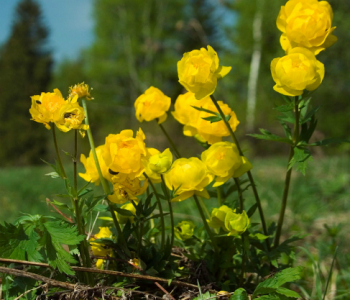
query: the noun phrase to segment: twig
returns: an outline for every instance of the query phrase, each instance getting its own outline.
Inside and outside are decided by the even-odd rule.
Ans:
[[[58,213],[65,218],[68,222],[73,223],[74,223],[72,219],[69,217],[68,217],[64,214],[51,202],[49,198],[46,198],[46,202],[52,206],[56,211]]]
[[[166,290],[157,282],[155,282],[155,286],[156,284],[158,288],[162,290],[165,294],[169,296],[171,299],[176,300],[170,293]]]
[[[43,287],[48,286],[47,282],[46,284],[42,285],[37,286],[39,287],[34,287],[34,288],[27,291],[22,294],[14,299],[15,300],[17,300],[24,296],[32,291],[42,288],[45,288]]]

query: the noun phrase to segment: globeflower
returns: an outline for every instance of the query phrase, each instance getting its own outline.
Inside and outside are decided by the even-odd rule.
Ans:
[[[173,156],[169,148],[167,148],[164,152],[153,155],[149,158],[148,165],[151,170],[155,173],[160,174],[165,173],[171,166],[173,160]]]
[[[195,94],[195,98],[199,100],[209,96],[214,93],[217,85],[217,80],[222,78],[230,72],[231,67],[219,66],[219,59],[217,54],[212,47],[208,45],[207,49],[203,48],[185,53],[182,58],[177,64],[179,83],[184,86],[186,90]]]
[[[61,93],[58,89],[54,89],[53,93],[47,92],[49,93],[41,93],[41,95],[36,95],[31,97],[32,101],[31,109],[30,107],[29,111],[33,120],[44,125],[47,129],[51,128],[49,124],[51,122],[56,122],[56,117],[55,113],[66,103]]]
[[[119,214],[121,213],[116,213],[116,216],[120,224],[126,224],[129,220],[131,224],[132,223],[134,222],[134,217],[130,217]],[[126,210],[127,210],[133,214],[135,217],[136,213],[136,209],[133,203],[127,203],[120,208]]]
[[[223,184],[232,177],[236,178],[241,176],[252,168],[252,166],[248,160],[244,157],[240,155],[238,149],[236,145],[230,142],[219,142],[214,144],[208,149],[201,153],[201,159],[206,165],[209,171],[213,173],[216,177],[215,183],[213,186],[214,188]]]
[[[210,220],[207,220],[209,226],[216,229],[221,227],[223,229],[227,231],[226,227],[225,226],[225,219],[228,212],[232,212],[233,210],[227,206],[225,205],[223,205],[218,208],[214,208],[212,211],[211,215]]]
[[[143,163],[145,170],[146,171],[144,171],[148,177],[152,182],[153,183],[159,183],[162,181],[160,176],[161,175],[157,173],[152,171],[150,167],[149,160],[151,156],[158,154],[161,152],[154,148],[146,148],[146,152],[147,152],[145,159],[144,158]],[[138,177],[142,180],[144,180],[146,179],[143,174]]]
[[[74,98],[70,98],[56,111],[54,115],[55,119],[55,123],[58,129],[64,132],[68,132],[72,129],[80,130],[79,131],[83,138],[86,133],[82,130],[87,130],[89,127],[89,125],[82,124],[85,118],[85,114],[84,110],[77,101],[79,96],[75,95]]]
[[[287,52],[291,49],[297,47],[303,47],[309,49],[315,55],[334,44],[338,40],[332,33],[336,27],[332,27],[333,13],[331,6],[327,1],[309,0],[289,0],[284,7],[283,5],[277,19],[277,27],[283,34],[281,35],[280,42],[283,49]]]
[[[178,224],[175,228],[174,232],[176,237],[180,240],[184,241],[192,237],[194,233],[195,224],[191,221],[183,221],[179,223]]]
[[[228,235],[235,235],[244,233],[247,229],[250,224],[250,220],[246,212],[244,210],[241,214],[234,212],[236,211],[228,211],[225,218],[225,230],[229,232]]]
[[[99,185],[100,181],[100,179],[93,156],[91,149],[88,158],[83,154],[81,154],[80,160],[82,164],[83,164],[86,171],[86,173],[79,173],[79,176],[85,180],[89,182],[92,182],[96,184],[94,185]],[[98,161],[101,169],[102,175],[107,180],[111,181],[111,174],[110,174],[106,165],[103,159],[102,154],[104,150],[105,145],[100,145],[102,146],[99,146],[95,149]]]
[[[112,250],[101,243],[95,243],[91,242],[94,241],[96,239],[101,239],[106,238],[112,239],[113,235],[109,228],[107,227],[99,227],[100,230],[99,233],[95,234],[95,238],[91,238],[90,241],[91,249],[94,255],[97,256],[105,256],[110,255],[112,254]]]
[[[325,72],[324,65],[319,61],[318,61],[313,53],[305,48],[297,47],[289,51],[288,55],[281,58],[275,58],[271,63],[271,70],[273,79],[276,84],[273,88],[279,93],[289,96],[297,96],[302,95],[304,90],[312,91],[318,88],[318,87],[322,82]]]
[[[86,100],[92,100],[95,98],[91,97],[90,91],[92,90],[92,88],[90,89],[88,85],[83,82],[79,84],[76,84],[73,86],[69,88],[69,97],[74,98],[72,97],[77,96],[80,98],[85,97]]]
[[[167,112],[170,107],[171,101],[170,97],[168,97],[161,91],[157,88],[152,86],[146,90],[144,94],[140,95],[136,100],[134,104],[136,111],[136,117],[139,122],[146,121],[151,121],[157,118],[159,124],[165,121],[167,117]]]
[[[182,158],[175,160],[168,172],[164,174],[164,179],[167,186],[170,190],[174,190],[176,197],[171,200],[173,202],[182,201],[194,195],[194,194],[205,198],[209,199],[210,197],[205,187],[210,184],[214,176],[210,173],[208,171],[204,163],[200,159],[193,157],[188,159]]]
[[[138,201],[137,197],[135,197],[141,195],[146,191],[148,184],[148,180],[144,181],[143,185],[141,187],[141,183],[140,179],[136,178],[131,178],[127,176],[126,178],[119,181],[113,182],[113,194],[108,196],[108,200],[109,200],[114,203],[120,204],[124,204],[127,200],[133,200]],[[112,177],[112,182],[117,177],[119,176],[114,176],[116,177]]]
[[[117,134],[111,134],[106,137],[105,144],[105,149],[102,156],[109,170],[112,175],[116,175],[119,173],[123,173],[128,175],[132,179],[139,176],[143,173],[145,169],[143,165],[143,161],[145,158],[147,153],[144,141],[145,137],[144,133],[140,128],[136,135],[134,139],[132,130],[124,130]]]

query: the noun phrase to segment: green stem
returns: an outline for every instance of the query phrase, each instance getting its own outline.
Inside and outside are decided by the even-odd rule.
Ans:
[[[166,192],[166,196],[168,201],[170,214],[171,224],[171,233],[170,248],[172,251],[174,240],[174,225],[174,219],[172,205],[168,189],[164,180],[164,178],[162,174],[161,177],[162,183]]]
[[[237,187],[238,196],[239,196],[240,209],[240,213],[242,213],[244,209],[243,198],[242,192],[240,186],[240,182],[238,178],[233,178]]]
[[[111,194],[111,191],[108,183],[104,177],[103,177],[100,166],[97,156],[95,148],[95,146],[90,126],[87,130],[87,133],[90,145],[94,160],[99,176],[105,195],[107,195]],[[125,251],[128,256],[132,256],[128,248],[123,234],[119,223],[116,217],[114,212],[113,207],[109,200],[107,200],[107,202],[109,206],[111,215],[118,234],[118,241],[120,241]],[[82,98],[83,109],[84,107],[85,119],[85,125],[89,125],[88,111],[87,109],[86,100]]]
[[[259,196],[256,187],[253,177],[250,171],[248,171],[247,173],[250,181],[258,208],[262,225],[263,231],[265,235],[268,235],[268,233],[264,215]],[[221,117],[230,133],[231,137],[236,145],[239,152],[242,157],[243,153],[241,149],[237,139],[231,127],[226,119],[224,114],[217,101],[213,95],[209,96],[211,97],[213,103],[217,109],[220,114]],[[265,240],[268,250],[270,250],[270,246],[268,240]]]
[[[217,187],[217,198],[219,206],[219,207],[222,206],[222,194],[221,187]]]
[[[159,126],[164,134],[168,140],[174,151],[177,157],[180,158],[182,157],[177,149],[177,148],[168,134],[163,126],[163,125],[158,123]]]
[[[204,202],[200,196],[199,199],[198,198],[200,205],[201,203],[201,206],[205,213],[209,220],[211,216]]]
[[[58,148],[56,135],[55,126],[53,123],[52,128],[52,130],[54,143],[57,159],[58,162],[61,170],[61,174],[60,175],[62,174],[63,178],[64,179],[68,178],[67,177],[62,163],[60,154]]]
[[[201,217],[205,228],[208,234],[210,239],[211,239],[213,246],[215,250],[215,252],[219,253],[219,249],[216,243],[215,237],[210,229],[205,217],[203,210],[198,199],[196,195],[194,194],[193,196],[200,214]]]
[[[165,225],[163,211],[162,207],[161,202],[158,195],[154,185],[145,172],[144,171],[144,175],[148,180],[148,181],[151,186],[156,198],[156,202],[157,201],[160,214],[161,226],[162,226],[161,241],[161,249],[164,250],[165,236]]]
[[[288,162],[286,175],[284,187],[282,199],[282,203],[280,212],[279,217],[276,233],[274,244],[274,247],[277,247],[279,244],[284,220],[285,210],[286,210],[288,197],[291,178],[292,170],[289,166],[292,159],[294,155],[294,148],[297,144],[299,141],[299,122],[300,114],[298,106],[298,97],[296,96],[294,100],[295,108],[294,107],[295,117],[294,129],[293,140],[293,144],[291,147]]]
[[[140,224],[140,234],[138,239],[138,243],[137,250],[138,256],[140,259],[140,255],[142,243],[143,229],[143,221],[141,221]]]
[[[73,161],[74,173],[74,189],[77,193],[77,130],[74,130],[75,134],[74,143],[74,157]]]
[[[245,239],[244,235],[240,236],[242,237],[242,244],[243,248],[242,255],[242,264],[241,268],[240,283],[240,287],[243,287],[244,277],[246,261],[246,257],[245,244]]]

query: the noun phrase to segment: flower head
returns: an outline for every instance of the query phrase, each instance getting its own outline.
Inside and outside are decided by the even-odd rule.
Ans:
[[[178,224],[175,228],[175,236],[180,240],[184,241],[192,237],[194,233],[195,224],[191,221],[183,221],[179,223]]]
[[[309,49],[315,55],[334,44],[338,40],[332,33],[336,27],[332,27],[333,13],[331,6],[327,1],[309,0],[289,0],[284,7],[282,6],[277,19],[277,28],[283,33],[280,40],[282,48],[287,52],[291,49],[297,47],[301,47]]]
[[[158,183],[162,181],[160,176],[161,175],[157,173],[152,171],[150,167],[149,161],[150,157],[151,157],[154,155],[161,154],[159,153],[161,152],[154,148],[146,148],[147,153],[145,158],[143,161],[144,166],[145,170],[144,172],[145,172],[149,179],[150,181],[151,179],[152,183]],[[145,180],[145,178],[142,174],[139,178],[142,180]]]
[[[128,176],[124,177],[124,176],[119,179],[120,180],[115,181],[118,176],[114,176],[113,178],[112,176],[113,186],[113,194],[108,196],[108,200],[109,200],[114,203],[121,204],[125,203],[128,200],[133,200],[138,201],[137,197],[135,197],[141,195],[146,191],[148,184],[148,180],[144,181],[143,185],[141,187],[141,183],[140,179],[136,178],[132,178]]]
[[[86,172],[87,173],[79,173],[79,176],[83,178],[85,180],[89,182],[94,182],[96,186],[100,183],[100,179],[96,166],[93,156],[92,152],[90,149],[89,157],[87,157],[83,154],[81,154],[80,160],[83,165],[84,165]],[[103,177],[108,180],[111,181],[111,176],[112,176],[109,172],[107,167],[103,159],[102,153],[103,153],[105,145],[101,145],[96,148],[96,152],[97,158],[98,159],[102,174]]]
[[[91,97],[90,92],[92,89],[92,88],[90,89],[88,85],[83,82],[79,84],[76,84],[73,86],[69,88],[69,97],[74,98],[72,97],[77,96],[80,98],[85,97],[86,100],[92,100],[95,98]]]
[[[275,58],[271,63],[271,70],[273,79],[275,82],[274,90],[284,95],[291,96],[295,96],[302,95],[304,90],[312,91],[318,88],[318,87],[322,82],[325,72],[324,65],[319,61],[318,61],[313,53],[307,49],[298,47],[289,51],[288,55],[281,58]]]
[[[55,113],[55,123],[59,130],[66,132],[70,131],[72,129],[79,129],[81,135],[84,137],[85,134],[83,130],[87,130],[89,127],[89,125],[82,124],[85,118],[85,114],[84,110],[77,101],[79,96],[74,96],[74,98],[69,98]]]
[[[97,256],[103,256],[110,255],[112,254],[112,250],[101,243],[95,243],[91,242],[94,241],[96,239],[101,239],[106,238],[112,239],[113,235],[109,228],[107,227],[99,227],[100,230],[99,233],[95,234],[95,238],[91,238],[90,241],[91,249],[94,255]]]
[[[230,142],[219,142],[214,144],[208,149],[201,153],[201,159],[206,165],[209,171],[213,173],[216,177],[216,181],[213,187],[219,186],[223,184],[232,177],[236,178],[241,176],[252,168],[252,166],[247,159],[240,155],[238,149],[236,145]]]
[[[171,99],[165,95],[157,88],[152,86],[146,90],[144,94],[140,95],[136,100],[134,104],[136,111],[136,117],[141,123],[143,120],[147,121],[151,121],[158,118],[158,123],[161,123],[165,121],[167,117],[167,113],[166,113],[169,109],[171,103]]]
[[[223,205],[219,208],[214,208],[212,211],[211,215],[210,220],[207,220],[209,226],[213,228],[221,228],[227,231],[225,227],[225,219],[228,212],[232,212],[232,209],[225,205]]]
[[[250,224],[250,220],[246,212],[244,210],[241,214],[234,212],[236,211],[228,211],[225,218],[225,229],[230,233],[227,235],[235,235],[244,233],[247,229]]]
[[[182,158],[175,160],[168,172],[164,174],[164,179],[167,186],[170,190],[175,190],[176,197],[172,200],[173,202],[178,201],[182,201],[194,195],[195,194],[208,199],[210,197],[205,187],[210,184],[214,176],[210,173],[208,171],[204,163],[200,159],[193,157],[188,159]]]
[[[58,89],[54,89],[54,93],[41,93],[41,95],[36,95],[31,97],[32,101],[31,107],[29,111],[31,115],[33,120],[39,123],[43,123],[47,129],[51,128],[49,124],[51,122],[56,122],[56,112],[66,103],[61,93]]]
[[[134,222],[134,217],[132,216],[129,217],[121,214],[120,213],[116,213],[117,218],[120,224],[126,224],[129,220],[131,224],[132,223]],[[133,203],[127,203],[120,208],[128,211],[135,216],[136,214],[136,209]]]
[[[145,169],[143,163],[147,153],[146,151],[146,147],[144,142],[145,136],[142,130],[140,128],[134,139],[132,130],[124,130],[117,134],[111,134],[106,137],[105,147],[105,151],[103,153],[103,157],[108,168],[111,174],[115,174],[122,173],[126,174],[132,179],[139,176],[143,173]]]
[[[180,84],[181,84],[185,87],[187,91],[194,93],[197,100],[207,97],[214,93],[217,85],[217,80],[228,74],[232,67],[219,66],[219,59],[217,54],[212,47],[208,45],[207,49],[203,48],[185,53],[182,58],[177,64],[178,75]]]
[[[168,147],[164,152],[153,155],[149,158],[148,165],[151,170],[155,173],[160,174],[165,173],[171,166],[173,160],[173,156]]]

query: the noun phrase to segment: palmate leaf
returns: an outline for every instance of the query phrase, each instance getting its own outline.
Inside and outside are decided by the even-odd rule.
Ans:
[[[311,159],[312,159],[311,152],[307,148],[301,147],[295,147],[294,150],[294,154],[288,165],[288,170],[292,168],[295,164],[297,166],[297,170],[301,171],[302,174],[305,175],[305,173],[307,165],[307,161]]]
[[[259,129],[262,134],[246,134],[249,136],[259,139],[272,141],[286,143],[292,145],[293,143],[293,141],[288,138],[284,138],[273,134],[269,131],[264,129]]]

